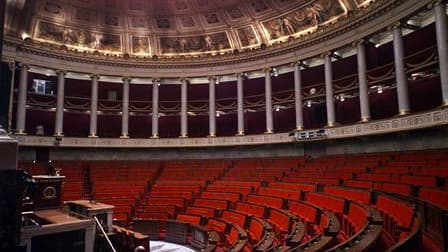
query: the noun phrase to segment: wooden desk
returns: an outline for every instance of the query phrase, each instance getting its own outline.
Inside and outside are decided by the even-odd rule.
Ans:
[[[80,231],[84,232],[84,246],[82,251],[87,252],[93,252],[95,235],[95,227],[94,222],[90,219],[79,219],[69,215],[68,213],[60,209],[49,209],[45,210],[34,211],[34,216],[44,221],[44,224],[36,226],[26,226],[22,228],[21,237],[21,245],[27,245],[27,252],[33,251],[32,247],[33,245],[33,238],[41,239],[45,236],[49,235],[48,240],[51,244],[53,241],[56,245],[58,235],[68,232],[75,231]]]
[[[76,200],[74,201],[68,201],[64,202],[65,206],[67,207],[69,211],[75,212],[82,215],[91,217],[95,216],[107,226],[104,228],[106,232],[112,231],[112,223],[113,219],[112,218],[114,206],[112,205],[105,204],[98,202],[93,203],[87,200]]]

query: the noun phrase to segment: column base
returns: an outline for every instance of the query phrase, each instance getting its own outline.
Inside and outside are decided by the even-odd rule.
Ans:
[[[64,136],[63,133],[59,132],[56,132],[56,134],[55,132],[53,136],[56,137],[63,137]]]
[[[244,136],[245,135],[244,131],[237,131],[239,132],[235,135],[238,136]]]
[[[323,128],[330,128],[335,127],[339,125],[339,123],[335,122],[328,122],[326,126]]]
[[[16,135],[27,135],[27,134],[24,130],[20,130],[18,131],[17,131],[13,134]]]
[[[124,134],[120,136],[120,139],[129,139],[130,137],[126,134]]]
[[[366,123],[370,121],[372,119],[369,117],[362,117],[360,121],[360,123]]]
[[[182,134],[178,137],[181,138],[188,138],[188,135],[186,134]]]
[[[97,138],[99,137],[95,134],[91,134],[87,136],[89,137],[87,138]]]
[[[158,134],[154,134],[149,138],[154,139],[158,139],[159,138]]]
[[[266,134],[272,134],[275,132],[271,129],[267,129],[267,131],[263,133]]]
[[[296,131],[300,131],[304,130],[304,127],[302,126],[297,126],[295,130]]]
[[[410,114],[410,110],[408,109],[403,109],[401,110],[400,110],[397,116],[405,116]]]
[[[216,137],[216,134],[215,133],[211,133],[206,137],[212,138]]]
[[[441,106],[439,107],[443,108],[448,107],[448,100],[444,100],[446,101],[443,101]]]

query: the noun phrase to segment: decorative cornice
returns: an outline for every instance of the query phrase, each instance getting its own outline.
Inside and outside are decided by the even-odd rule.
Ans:
[[[17,51],[53,58],[64,60],[109,66],[124,67],[152,68],[155,69],[170,69],[174,68],[178,69],[195,67],[196,68],[229,65],[254,61],[268,57],[273,57],[288,53],[291,53],[304,48],[312,46],[336,37],[343,33],[351,31],[377,17],[387,13],[406,0],[390,0],[386,1],[378,1],[370,5],[370,7],[363,9],[347,18],[338,20],[335,24],[321,27],[317,32],[280,44],[275,44],[264,49],[253,50],[232,54],[192,58],[186,57],[165,58],[160,56],[156,58],[146,59],[131,58],[127,59],[119,57],[95,55],[87,55],[83,53],[68,51],[63,51],[60,47],[52,45],[26,43],[20,40],[12,38],[6,38],[5,43],[10,46],[17,47]],[[424,3],[429,1],[423,1]]]
[[[137,148],[204,147],[236,146],[266,144],[292,143],[296,140],[287,133],[277,133],[275,134],[251,135],[240,135],[231,137],[195,138],[161,138],[143,139],[119,138],[81,138],[63,137],[56,147],[62,148],[67,147],[92,148]],[[337,126],[330,128],[325,128],[325,139],[337,139],[399,132],[427,128],[444,126],[448,125],[448,107],[443,107],[428,112],[408,115],[384,120],[371,121],[345,126]],[[55,137],[45,137],[21,135],[15,135],[18,141],[20,146],[45,147],[56,146]],[[300,133],[313,132],[316,130],[305,130]],[[316,141],[316,139],[306,139],[298,141]]]

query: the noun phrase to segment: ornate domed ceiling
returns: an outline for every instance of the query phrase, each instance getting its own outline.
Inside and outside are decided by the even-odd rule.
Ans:
[[[235,0],[41,0],[27,1],[26,9],[31,16],[21,27],[16,28],[16,36],[29,37],[35,41],[57,45],[69,49],[94,53],[139,56],[158,56],[219,54],[239,52],[272,45],[287,40],[292,40],[315,32],[320,28],[347,18],[350,13],[359,11],[369,5],[372,0]]]

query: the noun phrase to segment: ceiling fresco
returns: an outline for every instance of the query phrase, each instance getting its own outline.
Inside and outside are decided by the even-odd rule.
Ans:
[[[262,46],[269,46],[316,32],[320,28],[347,18],[349,12],[364,9],[375,1],[369,0],[251,0],[244,1],[236,0],[70,0],[36,0],[31,5],[32,14],[28,23],[23,26],[19,35],[25,33],[32,39],[43,43],[54,44],[67,49],[96,53],[126,54],[138,56],[162,56],[216,54],[248,50]]]

